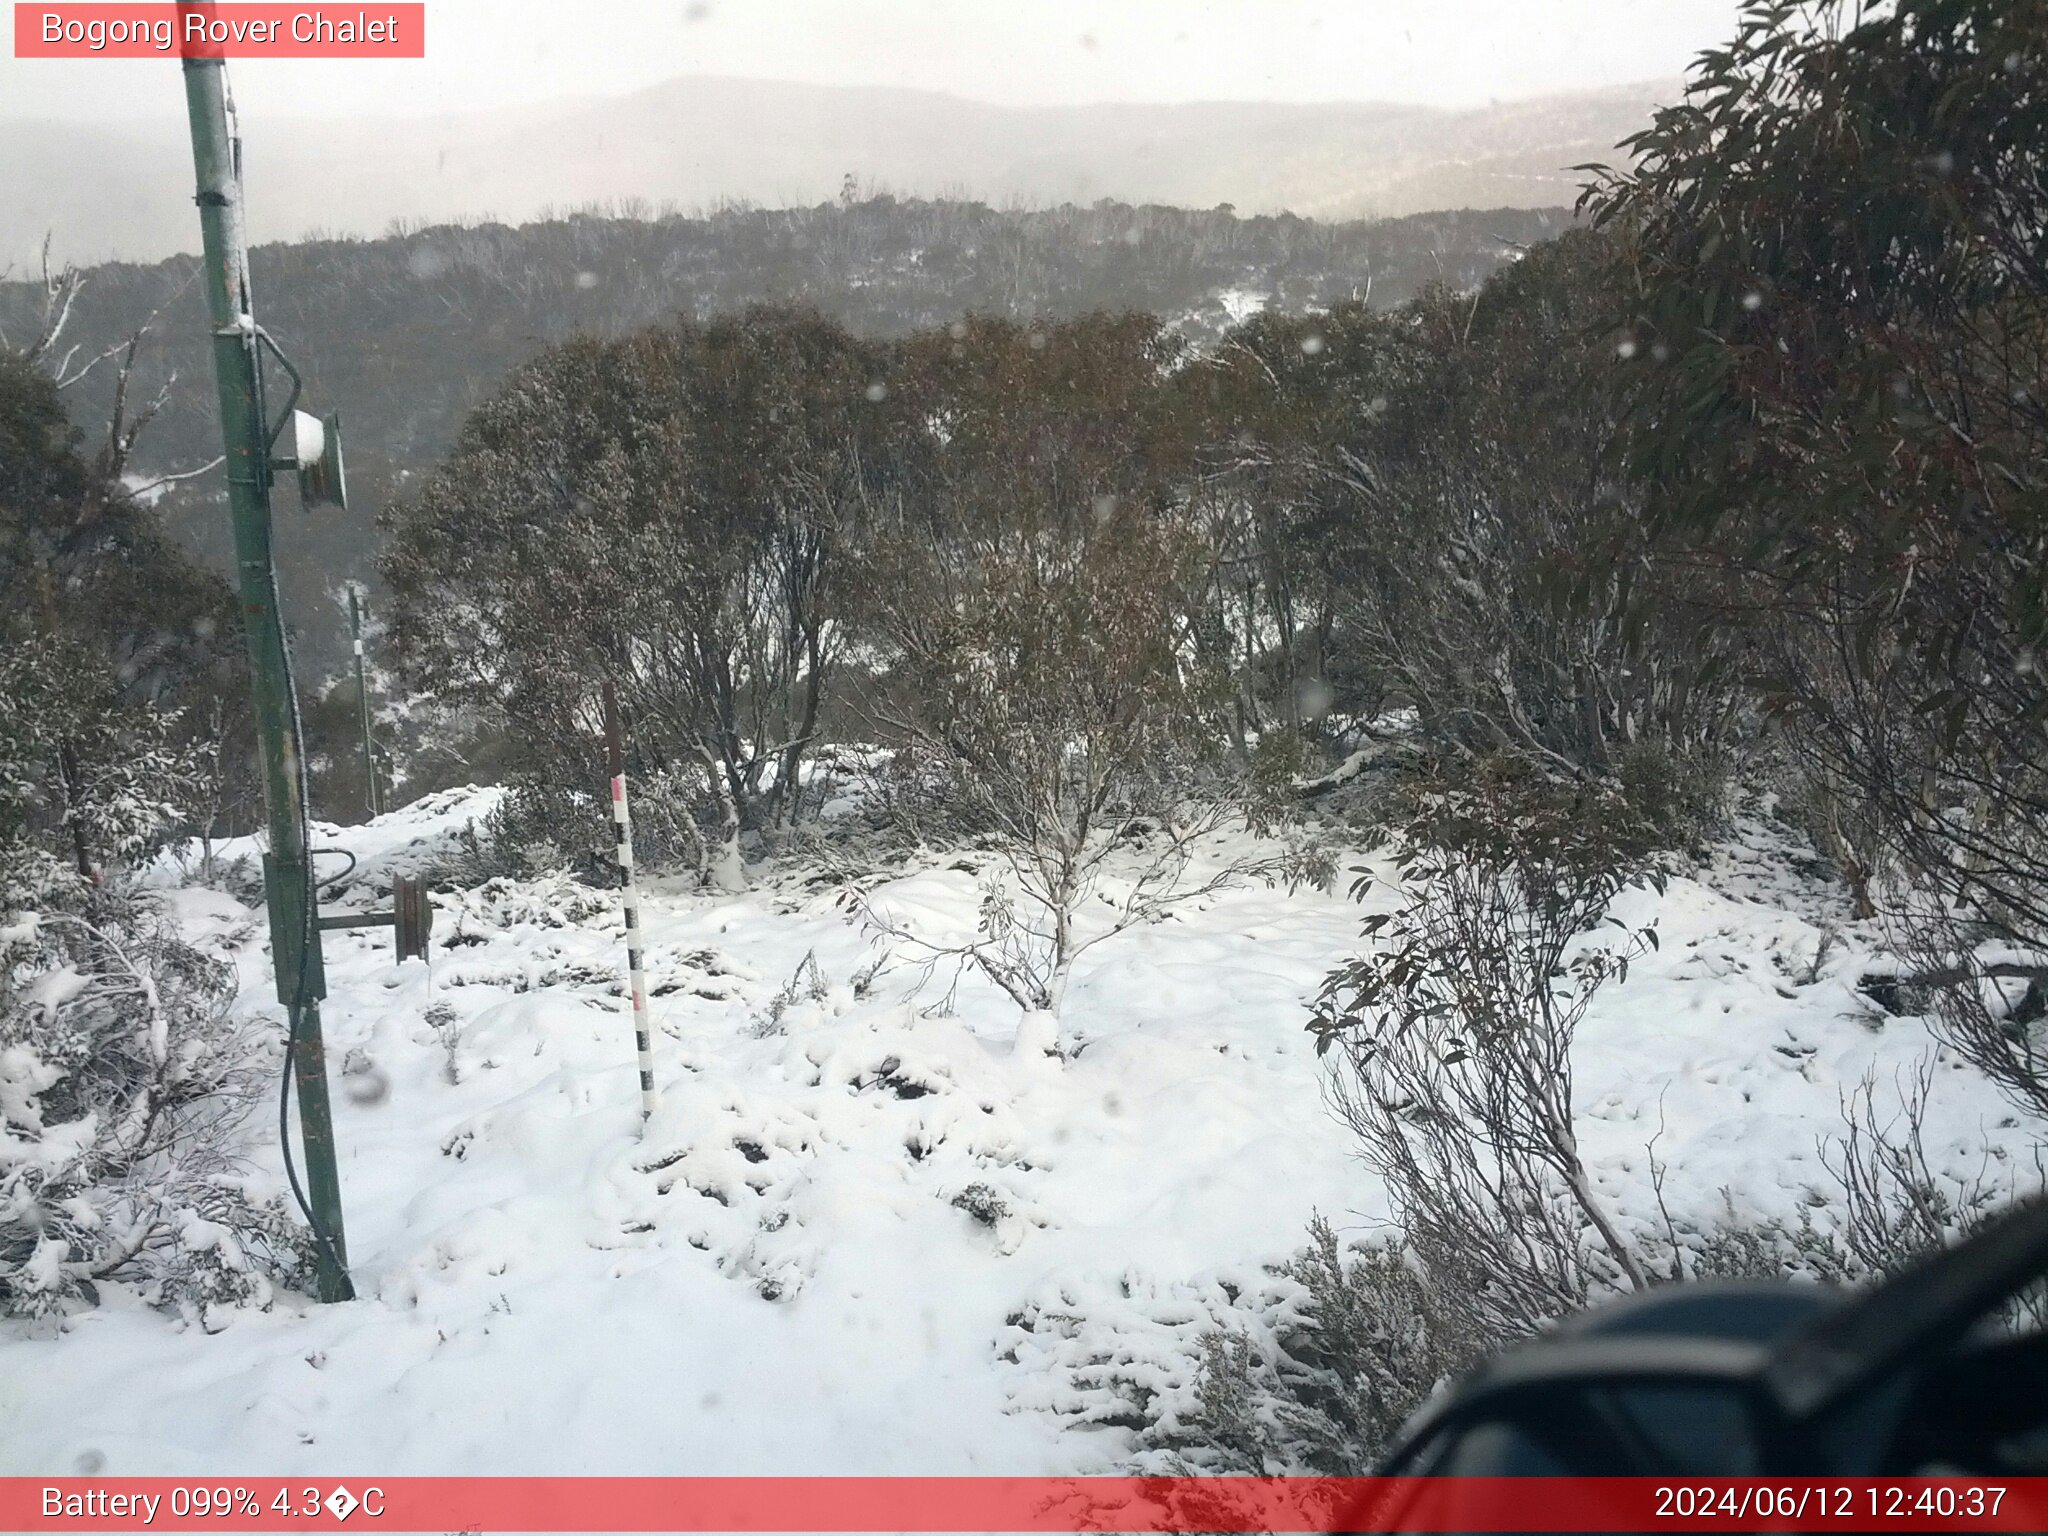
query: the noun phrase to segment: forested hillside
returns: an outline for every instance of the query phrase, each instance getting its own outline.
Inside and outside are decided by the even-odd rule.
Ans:
[[[1260,307],[1296,313],[1356,297],[1392,307],[1433,281],[1470,288],[1520,247],[1554,234],[1569,221],[1563,210],[1462,211],[1348,223],[1125,205],[1002,211],[977,202],[858,198],[784,211],[732,207],[701,217],[652,218],[630,204],[513,228],[493,224],[408,229],[377,240],[313,240],[256,247],[250,260],[264,321],[306,376],[307,402],[344,417],[353,495],[350,510],[303,521],[285,507],[285,596],[315,665],[332,667],[340,656],[340,611],[330,598],[345,577],[374,581],[375,517],[404,477],[423,470],[448,447],[464,415],[491,394],[511,368],[568,335],[618,335],[679,312],[704,319],[762,300],[808,304],[865,336],[891,336],[972,314],[1056,318],[1102,309],[1153,312],[1193,339],[1212,338]],[[129,392],[146,400],[174,373],[171,395],[140,441],[130,469],[145,477],[193,469],[219,453],[196,259],[183,256],[151,265],[111,264],[88,272],[65,343],[87,360],[155,317]],[[216,475],[163,487],[167,529],[216,564],[227,555]],[[46,294],[40,282],[0,283],[0,335],[32,333]],[[105,366],[67,393],[73,418],[90,429],[105,421],[115,370]]]

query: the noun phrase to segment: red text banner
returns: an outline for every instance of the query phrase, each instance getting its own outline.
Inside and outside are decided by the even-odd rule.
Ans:
[[[1239,1532],[2048,1531],[2048,1478],[2012,1479],[812,1478],[385,1478],[0,1478],[0,1528],[9,1531],[738,1532]]]
[[[360,0],[337,4],[277,3],[261,0],[177,4],[156,0],[127,3],[14,3],[14,53],[20,58],[424,58],[426,5],[416,0],[394,3]]]

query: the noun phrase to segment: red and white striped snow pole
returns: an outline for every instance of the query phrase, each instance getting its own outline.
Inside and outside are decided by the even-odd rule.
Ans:
[[[641,1090],[643,1123],[653,1112],[656,1102],[654,1085],[643,944],[623,755],[623,729],[614,686],[608,681],[603,686],[606,743],[616,841],[616,855],[622,879],[622,900],[628,952],[629,972]]]

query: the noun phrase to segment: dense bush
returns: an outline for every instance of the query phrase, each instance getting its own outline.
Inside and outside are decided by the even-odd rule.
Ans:
[[[1397,1233],[1346,1243],[1320,1216],[1311,1225],[1307,1246],[1276,1271],[1276,1284],[1239,1302],[1236,1313],[1199,1336],[1187,1386],[1168,1394],[1127,1393],[1141,1420],[1138,1467],[1217,1474],[1358,1476],[1373,1472],[1410,1415],[1479,1360],[1512,1346],[1563,1315],[1505,1327],[1497,1311],[1473,1306],[1469,1280],[1487,1264],[1487,1237],[1478,1229],[1417,1247]],[[1760,1217],[1729,1202],[1711,1220],[1637,1235],[1656,1283],[1678,1280],[1785,1280],[1848,1287],[1895,1276],[1934,1250],[1972,1233],[2016,1199],[2041,1192],[2041,1169],[1993,1170],[1961,1180],[1934,1172],[1920,1134],[1930,1074],[1925,1070],[1899,1088],[1897,1103],[1868,1080],[1843,1102],[1843,1125],[1827,1150],[1828,1188],[1808,1190],[1797,1218]],[[2038,1328],[2048,1312],[2048,1294],[2037,1286],[2005,1311],[2009,1326]],[[1614,1293],[1603,1285],[1589,1299]]]
[[[1275,1325],[1272,1345],[1261,1351],[1246,1332],[1219,1329],[1204,1335],[1192,1403],[1151,1425],[1142,1439],[1147,1452],[1165,1452],[1193,1472],[1229,1475],[1316,1474],[1347,1477],[1368,1474],[1403,1424],[1439,1388],[1505,1342],[1395,1243],[1346,1248],[1326,1221],[1316,1218],[1308,1246],[1280,1271],[1299,1293]]]
[[[1385,1182],[1397,1220],[1416,1254],[1497,1336],[1527,1333],[1614,1285],[1643,1288],[1653,1276],[1638,1244],[1598,1196],[1578,1148],[1573,1103],[1573,1040],[1593,997],[1655,943],[1654,930],[1624,930],[1608,919],[1609,903],[1631,882],[1655,878],[1623,806],[1594,790],[1548,782],[1514,765],[1483,762],[1474,780],[1418,786],[1397,850],[1394,909],[1365,920],[1370,950],[1328,977],[1312,1027],[1319,1055],[1334,1056],[1334,1100],[1366,1163]],[[1367,875],[1353,893],[1362,896],[1376,881]]]
[[[133,1283],[155,1302],[212,1328],[235,1306],[269,1304],[272,1282],[302,1283],[308,1255],[282,1205],[250,1195],[237,1154],[253,1107],[273,1078],[254,1026],[229,1014],[233,975],[130,904],[103,898],[86,915],[50,912],[18,919],[0,938],[0,1310],[31,1316],[57,1315],[98,1299],[98,1287],[113,1281]]]
[[[1807,800],[1869,911],[1882,910],[1902,949],[1961,953],[1975,983],[1998,950],[2048,948],[2047,676],[2039,662],[2048,634],[2048,256],[2039,234],[2048,218],[2048,21],[2040,7],[1989,0],[1901,0],[1897,5],[1750,0],[1732,42],[1701,57],[1686,98],[1633,140],[1636,168],[1603,176],[1587,203],[1614,237],[1626,283],[1628,452],[1666,559],[1702,575],[1756,692],[1786,724],[1784,744],[1808,781]],[[1965,1006],[1940,1015],[1941,1031],[2036,1112],[2046,1102],[2038,1027]]]

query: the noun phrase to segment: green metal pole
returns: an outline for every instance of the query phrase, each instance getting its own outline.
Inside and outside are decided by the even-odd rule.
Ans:
[[[365,674],[365,657],[361,628],[361,614],[357,588],[352,584],[349,589],[349,603],[355,676],[359,699],[359,722],[369,815],[374,819],[381,811],[379,789],[372,742],[371,717]]]
[[[264,761],[270,849],[263,864],[277,990],[292,1023],[292,1066],[299,1103],[308,1202],[325,1239],[318,1256],[318,1288],[323,1302],[351,1298],[319,1009],[325,989],[318,927],[313,922],[296,720],[272,558],[269,445],[247,271],[237,147],[230,135],[222,60],[186,57],[183,66],[203,235],[204,266],[241,604],[259,742]]]

